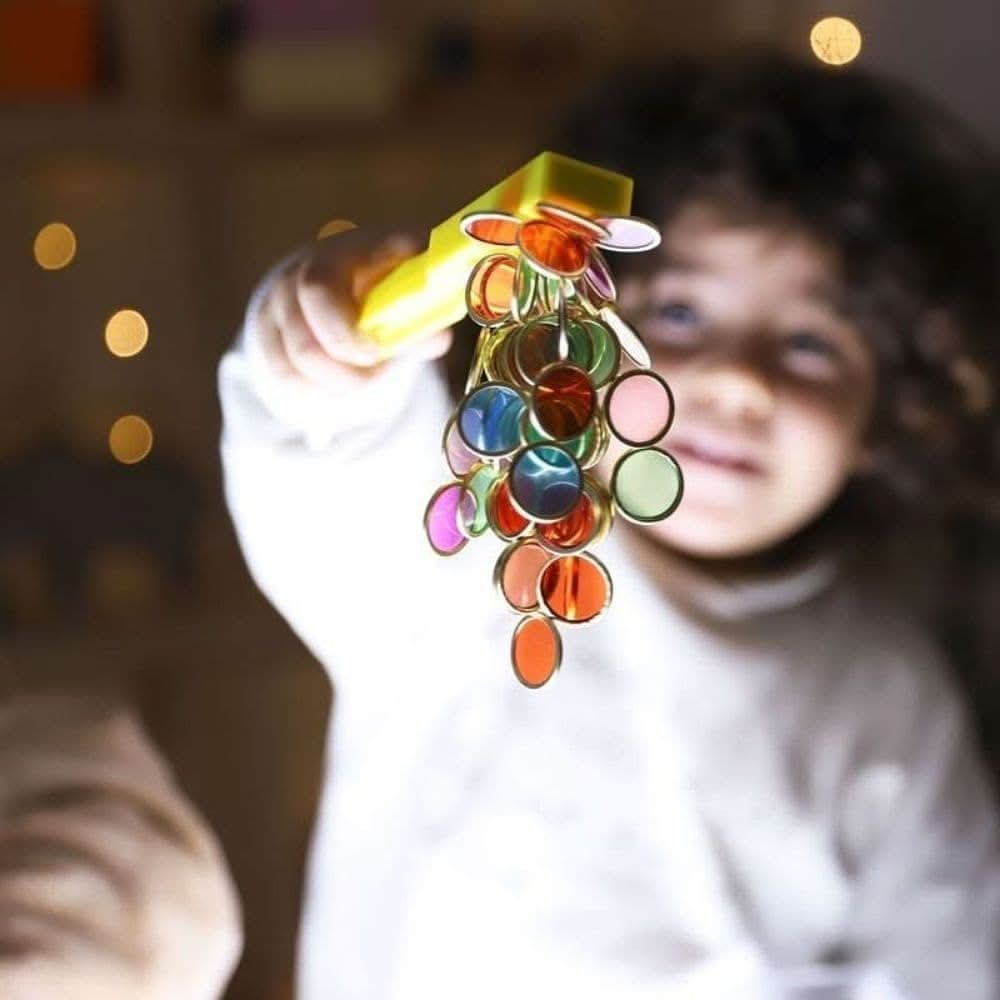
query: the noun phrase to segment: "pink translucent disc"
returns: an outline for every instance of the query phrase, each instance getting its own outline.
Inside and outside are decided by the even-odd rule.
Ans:
[[[673,417],[673,399],[666,382],[658,375],[649,371],[634,371],[621,376],[609,389],[606,402],[607,417],[610,428],[619,439],[634,447],[641,447],[658,441],[668,430]]]
[[[475,514],[475,499],[461,483],[453,483],[440,488],[431,498],[425,513],[425,529],[432,548],[441,555],[451,555],[463,548],[468,539],[458,526]]]
[[[514,544],[501,556],[497,566],[496,581],[504,597],[513,609],[523,612],[535,611],[538,606],[538,583],[543,568],[552,559],[552,555],[534,540],[526,540]]]
[[[457,476],[463,476],[470,471],[473,466],[482,460],[467,448],[459,435],[455,420],[450,420],[446,434],[444,444],[447,462],[452,472]]]

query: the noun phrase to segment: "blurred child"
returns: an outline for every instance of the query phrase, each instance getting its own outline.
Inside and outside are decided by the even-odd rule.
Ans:
[[[463,998],[936,998],[990,1000],[1000,994],[1000,862],[997,815],[961,702],[934,646],[904,610],[876,540],[893,536],[937,489],[965,486],[965,443],[992,426],[981,338],[995,335],[997,246],[984,178],[967,136],[927,104],[868,76],[764,60],[631,72],[610,82],[568,124],[556,149],[636,178],[636,210],[664,227],[663,247],[623,273],[622,300],[675,393],[677,417],[665,443],[685,470],[685,499],[668,520],[639,530],[619,521],[599,552],[615,580],[615,604],[591,630],[565,630],[562,672],[540,691],[520,687],[507,664],[512,620],[501,611],[490,580],[499,549],[482,540],[448,561],[432,555],[419,524],[427,498],[447,477],[438,445],[454,401],[430,359],[448,349],[447,331],[380,365],[352,328],[358,299],[377,277],[414,246],[355,231],[315,245],[279,265],[253,296],[242,339],[221,365],[227,498],[253,577],[329,670],[337,691],[327,783],[311,856],[299,975],[302,1000]],[[468,331],[462,331],[454,368],[467,368]]]

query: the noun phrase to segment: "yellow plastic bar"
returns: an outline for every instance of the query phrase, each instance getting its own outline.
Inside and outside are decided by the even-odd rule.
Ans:
[[[525,219],[536,217],[535,204],[545,201],[589,216],[618,216],[630,213],[633,182],[628,177],[553,152],[543,152],[509,177],[435,227],[431,232],[427,249],[398,266],[371,289],[361,305],[358,329],[377,344],[385,357],[392,354],[409,341],[432,334],[460,320],[466,313],[465,295],[468,278],[478,261],[489,253],[501,251],[517,254],[517,248],[492,247],[466,236],[458,225],[464,216],[477,211],[505,211]]]

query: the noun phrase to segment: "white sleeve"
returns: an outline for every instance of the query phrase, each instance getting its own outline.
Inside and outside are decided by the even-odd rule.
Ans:
[[[444,381],[431,362],[402,359],[391,361],[381,373],[350,393],[338,395],[275,375],[261,355],[254,322],[264,285],[251,301],[243,331],[234,348],[222,359],[219,376],[223,420],[222,455],[226,499],[248,567],[260,588],[340,684],[367,672],[392,670],[386,624],[405,606],[412,618],[424,597],[413,579],[434,556],[423,535],[421,518],[434,487],[449,478],[439,444],[450,406]]]
[[[883,811],[889,815],[866,850],[852,852],[858,875],[850,948],[857,957],[870,963],[887,985],[892,982],[904,1000],[995,1000],[1000,994],[1000,831],[996,806],[990,785],[974,747],[965,712],[947,683],[932,682],[917,698],[899,697],[893,704],[900,717],[898,729],[908,732],[907,740],[855,775],[844,802],[857,830]],[[927,660],[913,665],[926,676],[940,677],[936,664]]]

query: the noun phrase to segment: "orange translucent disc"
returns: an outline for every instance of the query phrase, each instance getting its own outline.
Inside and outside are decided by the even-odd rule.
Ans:
[[[566,551],[576,549],[589,543],[596,533],[598,515],[590,496],[584,491],[573,510],[559,521],[538,525],[537,530],[539,536],[553,548]]]
[[[578,235],[562,230],[545,221],[531,221],[522,224],[518,237],[519,246],[526,256],[542,270],[555,276],[571,278],[580,276],[586,268],[588,259],[588,243]]]
[[[530,522],[515,509],[511,501],[507,480],[505,475],[493,488],[490,496],[489,507],[491,525],[496,533],[506,539],[516,538],[526,530]]]
[[[474,213],[461,221],[460,226],[467,235],[483,242],[498,245],[516,245],[518,230],[521,224],[519,219],[505,213],[487,213]]]
[[[606,569],[593,556],[581,554],[563,556],[556,559],[543,570],[539,584],[540,595],[545,608],[556,618],[564,622],[578,624],[591,621],[600,615],[611,601],[611,581]]]
[[[509,313],[517,262],[515,258],[504,255],[494,255],[483,259],[470,278],[467,297],[467,305],[471,318],[475,321],[485,325],[494,324],[504,319]]]
[[[538,594],[539,578],[544,566],[553,557],[538,542],[528,539],[510,546],[501,556],[496,568],[495,579],[504,598],[514,610],[524,612],[535,611],[538,607]]]
[[[550,680],[560,665],[562,656],[562,644],[557,630],[552,622],[543,616],[531,616],[523,619],[514,632],[511,648],[511,655],[514,671],[521,683],[530,688],[540,687]]]

